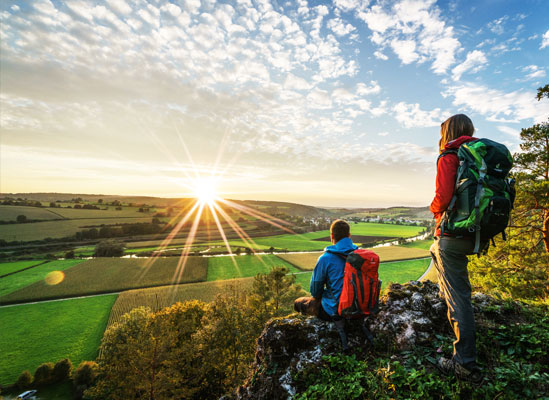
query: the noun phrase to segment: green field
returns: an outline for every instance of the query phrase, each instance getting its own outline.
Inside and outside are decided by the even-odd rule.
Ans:
[[[33,284],[24,288],[0,297],[0,303],[6,303],[60,298],[101,293],[117,292],[130,289],[172,284],[176,278],[179,282],[196,282],[206,280],[208,262],[206,258],[200,257],[189,257],[180,277],[177,271],[179,257],[170,257],[168,258],[158,258],[148,267],[152,259],[99,258],[86,261],[66,271],[63,281],[55,285],[49,285],[42,281]],[[13,277],[20,275],[16,273]]]
[[[44,262],[43,260],[29,260],[27,261],[6,262],[0,263],[0,276],[12,273],[33,266],[35,266]],[[1,282],[0,285],[1,288]]]
[[[253,238],[255,245],[251,246],[257,250],[268,250],[271,246],[277,249],[285,249],[291,251],[309,251],[322,250],[327,246],[331,245],[329,239],[325,241],[319,241],[314,239],[329,238],[329,229],[324,231],[312,232],[298,235],[290,234]],[[395,238],[416,236],[425,228],[416,226],[369,223],[359,223],[351,225],[351,239],[353,235],[360,236],[391,237]],[[238,247],[250,247],[242,240],[230,240],[229,242],[233,250]],[[222,245],[222,242],[214,242],[215,245]]]
[[[433,239],[428,239],[426,240],[420,240],[407,243],[401,246],[411,248],[417,248],[427,250],[429,250],[431,246],[433,243]]]
[[[47,208],[34,207],[26,206],[14,206],[0,205],[0,221],[15,221],[18,215],[25,215],[28,220],[49,220],[62,219],[63,217],[58,215],[54,212],[52,212]]]
[[[382,289],[386,288],[389,282],[398,283],[404,283],[413,280],[417,280],[425,272],[429,265],[431,258],[425,258],[427,259],[409,260],[399,261],[380,263],[379,270],[379,279],[382,280]],[[296,282],[301,284],[304,290],[308,291],[309,289],[312,272],[301,273],[296,274]]]
[[[297,268],[274,255],[263,255],[259,256],[251,255],[234,256],[235,265],[232,257],[225,256],[221,257],[209,257],[207,281],[213,281],[237,278],[252,277],[260,273],[267,273],[275,266],[284,266],[290,269],[290,272],[301,272]]]
[[[29,285],[38,285],[49,286],[44,283],[44,280],[49,273],[55,271],[64,271],[82,262],[81,260],[58,260],[54,261],[51,261],[42,265],[1,278],[0,279],[0,305],[5,296],[15,292],[22,292],[24,293]]]
[[[0,384],[9,384],[14,382],[22,371],[26,369],[33,373],[40,364],[46,362],[55,362],[64,358],[70,358],[75,367],[83,360],[94,360],[107,323],[110,311],[116,299],[116,295],[110,295],[90,298],[5,307],[0,307],[0,324],[2,331],[0,338]]]
[[[119,223],[136,223],[151,222],[152,216],[143,217],[118,219],[86,219],[60,220],[32,223],[14,224],[0,225],[0,239],[8,241],[22,241],[41,240],[48,237],[53,238],[60,238],[74,235],[77,232],[87,228],[84,226],[96,226],[104,224],[107,225]]]

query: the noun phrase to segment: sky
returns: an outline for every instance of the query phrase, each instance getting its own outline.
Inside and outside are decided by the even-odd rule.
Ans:
[[[316,1],[108,0],[104,1],[6,0],[0,1],[0,193],[52,192],[190,197],[194,187],[209,182],[224,198],[286,201],[319,206],[376,207],[428,205],[433,197],[436,157],[441,122],[456,113],[466,113],[473,121],[478,136],[505,143],[513,153],[519,150],[520,130],[549,119],[549,100],[536,101],[536,88],[549,83],[549,6],[546,0],[486,0],[466,1],[402,0],[384,1],[352,0]]]

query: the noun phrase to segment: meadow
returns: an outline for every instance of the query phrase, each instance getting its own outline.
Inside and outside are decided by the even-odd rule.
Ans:
[[[241,255],[233,257],[228,256],[216,257],[209,257],[207,280],[210,281],[223,280],[237,278],[252,277],[260,273],[268,273],[274,266],[285,266],[292,272],[300,272],[300,270],[287,262],[274,255],[262,255],[258,256],[252,255]]]
[[[29,290],[34,284],[48,286],[45,282],[46,277],[51,273],[55,273],[55,271],[64,271],[82,263],[82,260],[55,260],[40,265],[36,267],[24,270],[11,275],[0,278],[0,304],[2,304],[2,300],[5,296],[15,292],[23,292],[23,294]],[[38,264],[39,262],[34,262]]]
[[[6,262],[0,263],[0,279],[5,275],[14,273],[23,269],[39,265],[46,261],[40,260],[28,260],[26,261]]]
[[[69,270],[65,271],[64,278],[60,283],[53,285],[48,285],[43,280],[0,297],[0,304],[70,297],[103,293],[119,292],[124,290],[173,284],[175,278],[179,282],[196,282],[206,280],[208,264],[207,259],[202,257],[189,257],[185,267],[179,276],[177,269],[179,258],[175,257],[158,258],[147,268],[149,259],[99,258],[82,262]]]
[[[24,370],[29,370],[32,374],[40,364],[46,362],[55,362],[64,358],[70,358],[75,367],[83,360],[94,360],[107,323],[110,311],[116,299],[116,295],[108,295],[89,298],[4,307],[0,307],[0,324],[2,331],[0,338],[0,384],[9,384],[14,382],[19,374]]]
[[[34,207],[28,206],[14,206],[0,205],[0,221],[15,221],[19,215],[25,215],[28,220],[48,220],[63,219],[63,217],[51,211],[47,208]]]
[[[119,223],[141,223],[145,222],[150,223],[152,219],[152,216],[142,217],[130,217],[122,219],[117,218],[77,219],[62,219],[51,221],[28,223],[0,225],[0,240],[11,241],[25,241],[42,240],[46,238],[60,238],[72,236],[89,226],[109,225]]]

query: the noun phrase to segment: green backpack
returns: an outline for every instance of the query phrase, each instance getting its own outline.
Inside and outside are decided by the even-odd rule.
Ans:
[[[509,179],[508,175],[513,163],[512,157],[506,146],[488,139],[479,139],[462,144],[458,150],[449,150],[441,154],[439,158],[448,153],[457,153],[460,164],[457,173],[454,194],[441,221],[441,234],[448,233],[458,236],[470,236],[474,234],[475,240],[474,254],[478,254],[483,250],[487,250],[490,239],[501,232],[505,241],[505,229],[508,223],[515,196],[514,179]]]

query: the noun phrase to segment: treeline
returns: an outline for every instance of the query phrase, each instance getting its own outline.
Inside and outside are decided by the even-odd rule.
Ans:
[[[98,227],[94,227],[77,232],[74,236],[75,239],[80,240],[121,237],[139,235],[156,234],[172,228],[169,224],[164,224],[159,220],[155,218],[151,223],[143,222],[145,223],[134,223],[109,225]]]
[[[255,277],[252,289],[245,293],[238,286],[219,296],[210,304],[194,301],[179,303],[155,313],[146,308],[137,308],[124,316],[122,322],[108,328],[104,336],[97,361],[98,375],[94,385],[85,392],[85,398],[92,399],[213,399],[232,391],[243,381],[253,363],[257,339],[268,319],[287,314],[291,309],[294,299],[304,294],[300,286],[295,284],[295,275],[287,275],[288,271],[285,267],[276,267],[268,274],[260,274]]]

